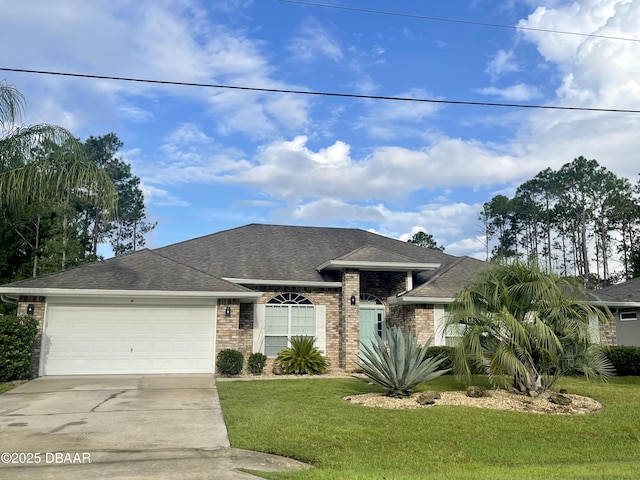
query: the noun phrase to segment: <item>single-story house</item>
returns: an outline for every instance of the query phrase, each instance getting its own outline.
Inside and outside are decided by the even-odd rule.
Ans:
[[[221,349],[234,348],[248,354],[260,351],[273,358],[294,335],[315,335],[317,346],[326,354],[333,368],[349,370],[355,368],[361,340],[369,341],[387,325],[404,324],[413,328],[422,343],[433,334],[435,346],[448,343],[442,327],[446,307],[460,288],[487,263],[467,257],[459,257],[357,229],[286,226],[253,224],[155,249],[146,249],[48,275],[0,286],[0,295],[18,303],[18,314],[31,314],[41,322],[34,354],[33,375],[157,373],[210,373],[215,371],[215,356]]]
[[[387,326],[401,324],[412,328],[421,343],[433,336],[433,345],[448,345],[451,341],[443,327],[447,307],[458,291],[488,264],[469,257],[459,257],[357,229],[286,226],[253,224],[151,250],[147,249],[59,272],[0,286],[2,298],[18,302],[18,313],[33,315],[40,323],[33,359],[32,375],[183,373],[214,373],[216,353],[228,347],[242,351],[246,357],[252,352],[262,352],[273,359],[293,335],[312,335],[335,369],[354,370],[362,341],[369,342]]]
[[[591,293],[597,299],[592,303],[607,305],[613,316],[615,323],[610,326],[612,331],[609,339],[611,344],[630,346],[640,346],[640,278],[634,278],[621,283],[609,286]]]

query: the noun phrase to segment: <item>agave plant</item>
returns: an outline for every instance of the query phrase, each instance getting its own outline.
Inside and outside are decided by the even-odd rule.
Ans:
[[[321,374],[325,372],[328,366],[328,362],[326,358],[318,348],[314,346],[315,338],[311,336],[298,336],[290,338],[291,347],[283,350],[276,356],[276,363],[280,365],[285,374]]]
[[[385,390],[387,395],[401,397],[410,395],[413,388],[419,384],[435,378],[449,371],[449,369],[438,370],[438,366],[446,360],[443,356],[433,357],[427,357],[427,349],[431,343],[432,337],[422,346],[418,345],[416,337],[410,334],[405,336],[400,327],[388,327],[387,332],[387,344],[380,336],[376,335],[375,342],[370,346],[362,342],[362,352],[360,356],[361,369],[367,379]]]

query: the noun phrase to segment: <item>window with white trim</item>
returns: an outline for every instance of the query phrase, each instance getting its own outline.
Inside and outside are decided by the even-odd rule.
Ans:
[[[622,311],[619,313],[619,317],[620,321],[633,321],[637,320],[637,312],[635,311]]]
[[[443,305],[443,313],[444,311],[443,320],[443,334],[444,346],[455,347],[457,344],[459,339],[462,335],[465,328],[464,324],[448,325],[446,323],[448,319],[449,311],[449,305]]]
[[[265,313],[265,354],[270,357],[276,356],[282,350],[288,347],[290,338],[296,336],[315,336],[315,309],[313,304],[308,298],[296,293],[284,293],[274,297],[267,302]]]

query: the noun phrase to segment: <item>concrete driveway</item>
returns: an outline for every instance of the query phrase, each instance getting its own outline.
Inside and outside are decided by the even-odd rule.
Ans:
[[[94,376],[42,377],[0,395],[0,478],[24,479],[31,478],[110,478],[243,479],[256,477],[236,470],[240,468],[265,471],[297,469],[304,466],[288,459],[230,448],[213,375],[127,375],[109,376]]]

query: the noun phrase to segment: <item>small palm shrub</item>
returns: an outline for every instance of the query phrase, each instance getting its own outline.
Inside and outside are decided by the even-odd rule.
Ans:
[[[311,336],[298,336],[290,338],[291,347],[283,350],[278,354],[275,361],[282,369],[284,374],[322,374],[328,369],[328,362],[319,349],[314,346],[315,338]]]
[[[362,342],[362,351],[360,358],[362,372],[368,378],[364,381],[370,381],[384,389],[387,395],[398,397],[409,396],[413,388],[419,384],[428,381],[446,373],[450,369],[437,369],[445,361],[445,357],[441,355],[436,357],[427,357],[427,350],[431,342],[431,338],[422,346],[418,345],[416,337],[412,335],[404,335],[400,327],[387,327],[387,344],[380,336],[376,335],[375,342],[370,346]]]
[[[260,375],[263,371],[266,364],[267,356],[259,352],[254,352],[256,353],[251,353],[248,359],[247,365],[249,372],[255,375]]]
[[[216,364],[218,373],[222,375],[238,375],[242,371],[244,359],[243,355],[240,351],[232,349],[225,349],[218,352]]]

